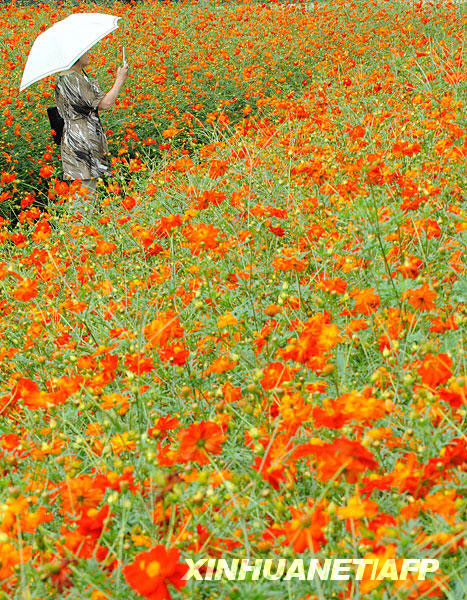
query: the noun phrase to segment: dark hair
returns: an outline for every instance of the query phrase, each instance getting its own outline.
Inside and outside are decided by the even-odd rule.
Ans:
[[[85,53],[86,55],[86,52],[84,53],[74,62],[72,66],[75,66],[80,59],[84,56]]]

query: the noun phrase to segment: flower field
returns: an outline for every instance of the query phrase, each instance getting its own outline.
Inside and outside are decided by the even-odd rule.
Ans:
[[[204,600],[375,600],[465,597],[466,417],[465,328],[465,65],[463,61],[465,13],[458,4],[389,1],[292,4],[273,2],[148,2],[142,3],[1,5],[0,311],[0,600],[156,600],[189,598]],[[22,68],[36,35],[71,12],[101,11],[123,16],[120,28],[93,48],[90,72],[106,91],[113,85],[121,43],[125,44],[131,74],[114,110],[103,112],[114,174],[98,194],[102,212],[94,221],[69,214],[66,203],[79,187],[62,181],[59,155],[48,130],[46,107],[54,104],[52,76],[18,94]],[[185,579],[186,563],[209,557],[232,559],[357,558],[401,561],[406,558],[437,558],[440,570],[422,579],[410,572],[405,580],[369,577],[340,581]]]

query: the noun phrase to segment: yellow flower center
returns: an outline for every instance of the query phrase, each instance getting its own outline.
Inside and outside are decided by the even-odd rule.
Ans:
[[[146,571],[147,575],[152,578],[157,576],[159,574],[160,570],[160,563],[157,561],[153,561],[147,566]]]

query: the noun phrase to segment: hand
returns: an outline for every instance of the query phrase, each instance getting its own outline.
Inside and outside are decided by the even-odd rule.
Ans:
[[[118,67],[117,72],[116,79],[122,82],[122,83],[125,82],[128,77],[128,65],[124,65],[126,66]]]

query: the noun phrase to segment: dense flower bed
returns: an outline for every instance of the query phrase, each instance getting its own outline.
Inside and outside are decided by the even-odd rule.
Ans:
[[[59,179],[52,147],[38,157],[41,112],[50,101],[52,81],[31,88],[28,99],[17,96],[11,81],[32,42],[20,33],[26,21],[35,30],[67,13],[65,8],[3,10],[4,168],[0,181],[2,200],[21,203],[17,226],[1,220],[0,299],[0,588],[4,598],[48,599],[279,598],[461,598],[465,530],[465,405],[463,268],[465,132],[461,124],[463,107],[462,18],[457,6],[365,2],[319,6],[315,12],[270,5],[212,6],[201,12],[194,2],[175,7],[156,3],[113,7],[135,25],[120,34],[133,51],[134,75],[116,113],[103,117],[114,132],[114,178],[100,194],[102,212],[96,220],[80,222],[67,214],[67,198],[75,190]],[[299,581],[184,581],[185,559],[247,557],[437,558],[441,569],[428,579],[331,581],[318,585]],[[210,112],[203,127],[179,107],[216,97],[222,86],[249,101],[235,125],[221,106]],[[157,161],[142,153],[165,110],[172,111]],[[94,56],[96,69],[111,84],[110,38]],[[40,169],[40,178],[28,188],[21,175],[29,161]],[[188,150],[174,144],[180,129],[198,139]],[[34,201],[41,188],[50,206],[45,212]],[[127,159],[131,139],[141,154]]]

